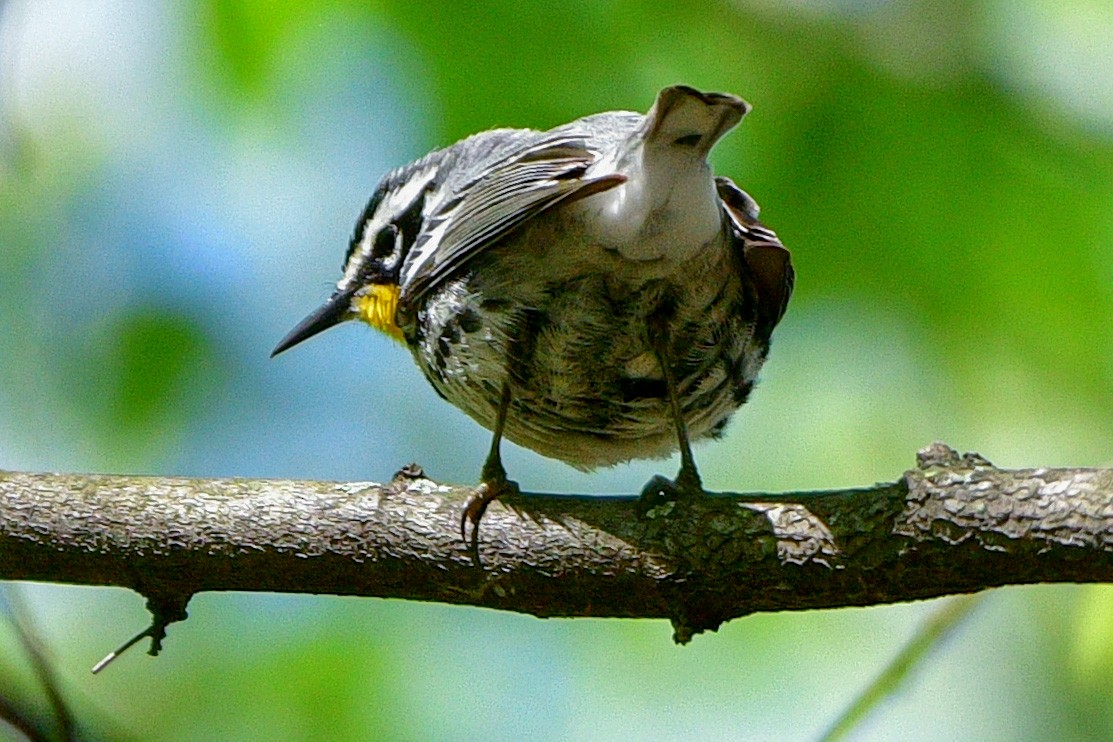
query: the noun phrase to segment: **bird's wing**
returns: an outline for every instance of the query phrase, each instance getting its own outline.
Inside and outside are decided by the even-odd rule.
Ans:
[[[456,196],[438,205],[427,216],[421,233],[407,259],[401,275],[402,301],[409,303],[416,301],[460,267],[524,223],[557,204],[566,203],[615,187],[627,179],[616,172],[585,178],[586,171],[599,157],[587,147],[584,137],[554,132],[509,157],[490,165],[460,187]]]
[[[759,306],[759,316],[766,325],[766,330],[769,334],[785,313],[794,285],[795,276],[790,254],[773,231],[762,225],[758,218],[758,208],[756,202],[727,177],[716,177],[716,184],[718,193],[730,221],[735,240],[757,291]]]

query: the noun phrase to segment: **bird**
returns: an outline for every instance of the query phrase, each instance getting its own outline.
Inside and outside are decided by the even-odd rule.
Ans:
[[[773,231],[760,222],[757,202],[727,177],[714,175],[707,159],[712,147],[752,109],[738,96],[675,85],[660,90],[649,112],[611,111],[590,115],[545,131],[504,128],[481,132],[386,173],[358,218],[334,292],[275,346],[272,357],[337,324],[358,319],[405,345],[436,392],[493,433],[479,488],[461,515],[461,535],[477,555],[479,523],[490,501],[518,493],[501,460],[502,438],[582,470],[681,453],[674,496],[704,493],[690,443],[720,436],[732,414],[747,400],[768,353],[773,331],[784,315],[796,280],[790,254]]]

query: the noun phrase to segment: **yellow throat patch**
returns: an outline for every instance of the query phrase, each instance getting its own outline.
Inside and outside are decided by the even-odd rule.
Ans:
[[[393,284],[376,284],[371,286],[367,292],[357,298],[357,306],[359,318],[374,328],[383,332],[398,342],[404,342],[403,334],[396,322],[396,314],[400,293],[400,286]]]

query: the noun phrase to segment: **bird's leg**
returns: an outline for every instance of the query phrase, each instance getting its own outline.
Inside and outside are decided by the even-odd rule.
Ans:
[[[490,503],[505,495],[513,495],[518,493],[518,487],[516,483],[508,479],[501,460],[500,446],[511,397],[509,374],[502,386],[490,450],[481,470],[481,483],[476,494],[468,501],[461,518],[461,537],[469,546],[475,566],[480,566],[478,551],[478,538],[480,521]],[[471,526],[471,533],[469,538],[467,531],[469,522]]]
[[[689,437],[680,402],[678,387],[674,374],[669,336],[665,322],[651,322],[652,342],[663,376],[678,440],[681,462],[680,470],[673,484],[680,494],[691,495],[703,493],[702,483],[691,450]],[[660,487],[660,478],[655,478],[647,485],[647,489]]]
[[[481,479],[483,483],[494,486],[505,485],[508,481],[504,467],[501,460],[501,441],[511,398],[511,389],[508,377],[502,385],[490,449],[481,471]]]

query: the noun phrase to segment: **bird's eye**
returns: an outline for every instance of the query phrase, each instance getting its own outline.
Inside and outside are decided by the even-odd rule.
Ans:
[[[395,225],[389,224],[378,232],[376,236],[371,254],[372,258],[383,260],[388,257],[393,253],[395,248],[398,229]]]

